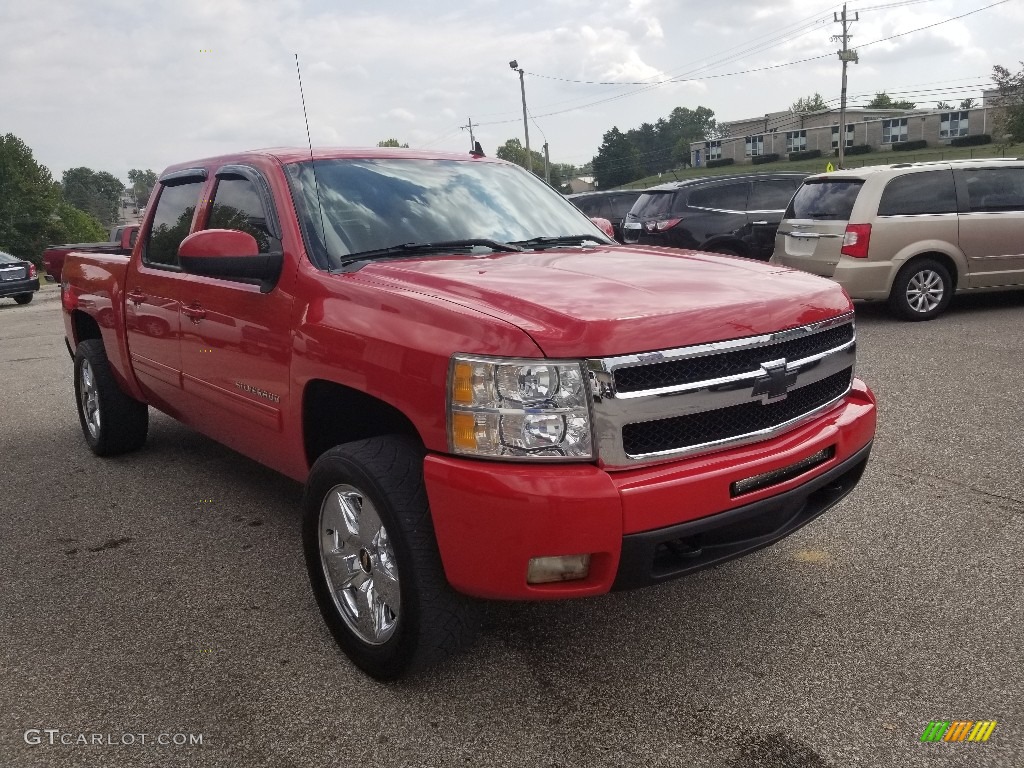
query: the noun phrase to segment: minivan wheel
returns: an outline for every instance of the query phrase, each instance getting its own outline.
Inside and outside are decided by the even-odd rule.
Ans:
[[[913,261],[905,265],[896,276],[889,298],[889,305],[894,313],[905,320],[920,321],[933,319],[945,310],[951,300],[953,291],[953,283],[948,269],[939,262],[933,259],[924,258]]]
[[[476,627],[476,602],[455,592],[447,582],[434,534],[423,478],[424,451],[414,439],[391,434],[339,445],[318,457],[311,470],[304,494],[303,544],[311,585],[323,618],[339,646],[356,665],[377,680],[397,679],[439,660],[469,643]]]

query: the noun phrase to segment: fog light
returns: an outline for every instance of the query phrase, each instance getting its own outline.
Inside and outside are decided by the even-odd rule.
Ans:
[[[544,557],[531,558],[528,566],[527,583],[534,584],[584,579],[589,574],[590,554]]]

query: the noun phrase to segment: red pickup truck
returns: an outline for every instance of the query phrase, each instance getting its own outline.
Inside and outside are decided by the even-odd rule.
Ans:
[[[111,233],[111,239],[105,242],[56,245],[48,246],[43,255],[43,261],[46,272],[46,278],[48,282],[60,282],[64,262],[68,253],[73,251],[82,252],[118,253],[124,255],[130,254],[135,243],[139,229],[139,225],[128,225],[112,228]]]
[[[490,158],[392,149],[318,151],[283,149],[250,152],[174,165],[162,175],[131,257],[97,253],[70,254],[61,281],[63,314],[83,434],[94,454],[112,455],[144,445],[149,405],[279,472],[305,483],[303,537],[308,573],[320,609],[339,644],[357,665],[379,679],[398,677],[455,649],[471,636],[477,598],[537,600],[581,597],[660,582],[751,552],[793,532],[845,497],[862,476],[875,430],[874,395],[855,375],[854,307],[837,284],[808,274],[733,257],[652,247],[618,245],[558,193],[519,167]]]

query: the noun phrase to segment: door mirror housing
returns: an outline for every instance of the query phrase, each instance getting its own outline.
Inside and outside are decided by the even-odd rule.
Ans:
[[[179,264],[186,273],[259,285],[262,293],[269,292],[276,283],[281,271],[283,256],[282,252],[260,253],[258,244],[252,235],[238,230],[210,229],[191,234],[182,241],[178,249]]]

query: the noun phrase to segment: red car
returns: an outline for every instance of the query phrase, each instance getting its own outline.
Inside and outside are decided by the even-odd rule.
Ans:
[[[554,190],[518,166],[486,157],[384,149],[354,150],[269,149],[181,163],[163,173],[132,255],[71,253],[64,268],[61,303],[85,443],[99,456],[137,449],[146,441],[149,405],[305,485],[303,542],[313,593],[338,643],[356,664],[377,678],[396,678],[464,644],[474,625],[474,598],[534,600],[582,597],[665,581],[764,547],[807,524],[852,491],[865,468],[875,428],[875,398],[854,374],[855,332],[852,303],[836,284],[809,274],[712,254],[617,244]]]

